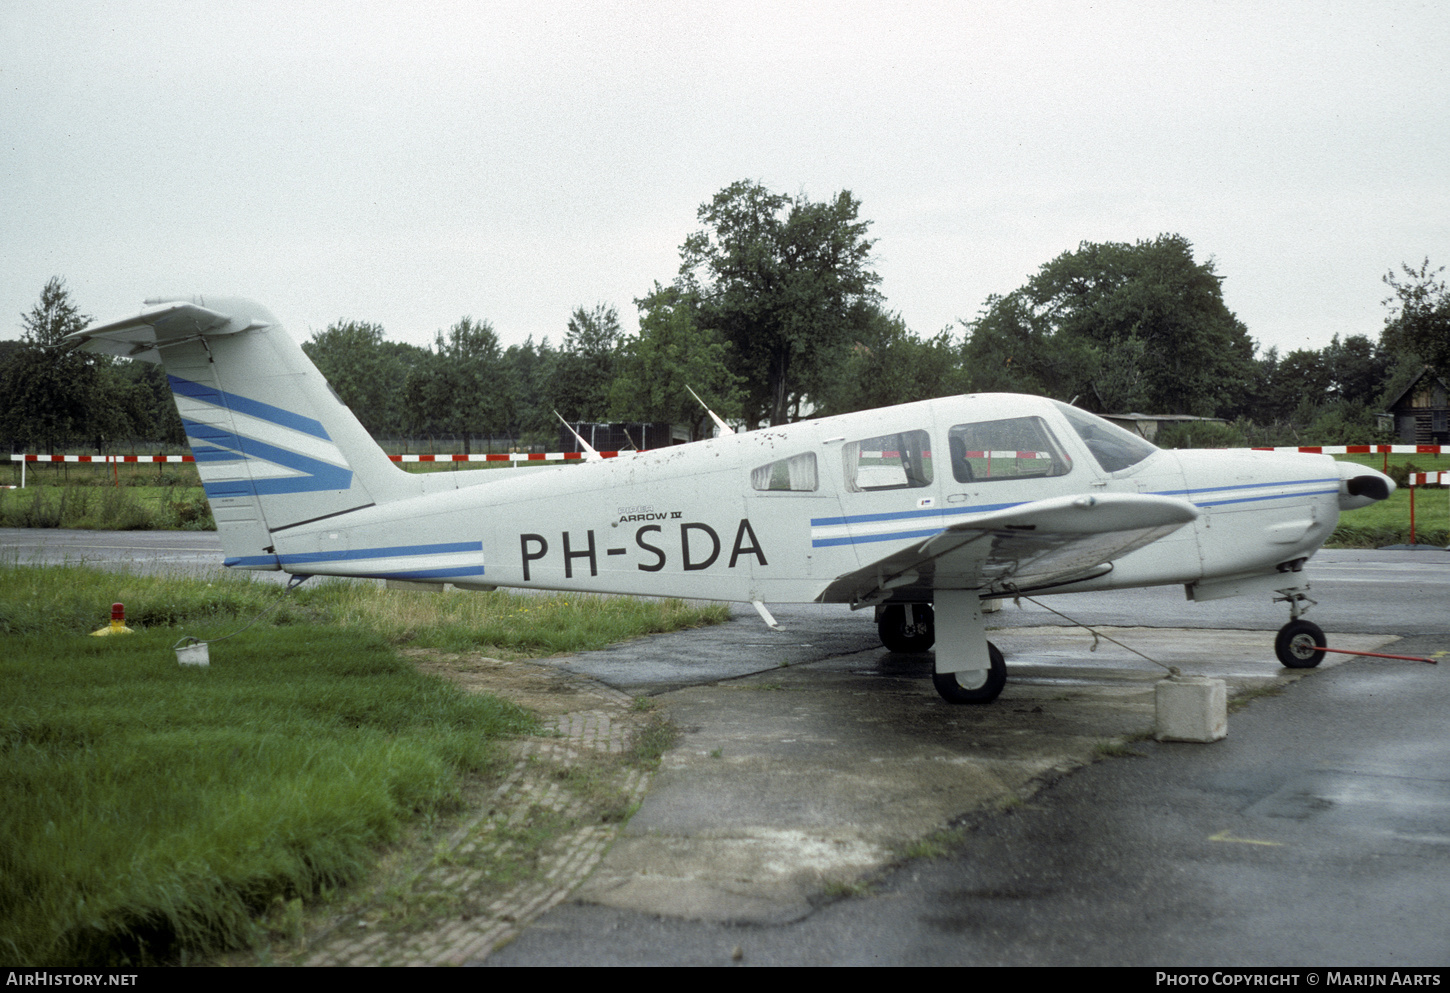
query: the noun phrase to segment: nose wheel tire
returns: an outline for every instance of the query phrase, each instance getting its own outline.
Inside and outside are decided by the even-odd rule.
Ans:
[[[1278,633],[1275,644],[1276,655],[1284,666],[1292,668],[1312,668],[1318,666],[1326,654],[1315,647],[1325,645],[1324,632],[1316,624],[1302,620],[1295,620],[1285,625]]]
[[[983,681],[980,670],[957,673],[933,673],[933,683],[938,693],[946,701],[956,704],[983,704],[993,702],[1004,688],[1006,677],[1005,659],[999,649],[988,641],[990,667]],[[978,686],[966,686],[961,677],[970,680],[980,681]]]
[[[929,604],[906,605],[902,604],[891,604],[883,608],[878,623],[878,633],[883,646],[892,652],[905,653],[920,653],[929,650],[934,642],[934,612]],[[914,612],[909,612],[908,606],[914,606]]]

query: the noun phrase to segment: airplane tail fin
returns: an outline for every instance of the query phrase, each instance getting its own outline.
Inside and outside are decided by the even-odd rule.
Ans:
[[[147,308],[135,317],[88,328],[67,339],[86,350],[163,364],[221,537],[227,566],[271,571],[280,568],[273,535],[297,526],[415,494],[409,474],[392,464],[298,345],[267,310],[245,299],[198,298],[146,300]]]

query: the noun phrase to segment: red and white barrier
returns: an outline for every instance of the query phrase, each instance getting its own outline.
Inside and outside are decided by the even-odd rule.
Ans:
[[[84,463],[109,465],[176,462],[195,463],[194,455],[70,455],[10,454],[10,461],[21,463],[21,488],[25,487],[25,470],[29,463]],[[392,455],[388,456],[393,462],[506,462],[512,464],[522,464],[567,461],[583,461],[587,453],[577,452],[552,453],[466,454],[448,454]],[[606,459],[635,453],[628,451],[606,451],[598,453]]]
[[[562,453],[519,453],[493,454],[389,455],[390,459],[395,462],[508,462],[515,463],[549,461],[564,461],[585,460],[587,453],[574,452]],[[603,451],[598,454],[606,459],[635,453],[628,451]]]
[[[515,462],[584,460],[587,453],[566,452],[558,453],[460,454],[389,455],[393,462]],[[20,462],[58,463],[63,462],[113,464],[182,462],[190,463],[196,461],[192,455],[68,455],[12,454],[10,460]],[[607,451],[598,453],[606,459],[633,453],[629,452]]]
[[[1436,444],[1424,445],[1392,445],[1380,444],[1374,445],[1305,446],[1291,447],[1263,447],[1255,446],[1250,450],[1286,453],[1333,454],[1442,454],[1449,447]]]
[[[149,456],[127,455],[57,455],[13,454],[9,457],[12,461],[31,462],[72,462],[114,464],[176,462],[195,462],[193,455],[155,455]]]

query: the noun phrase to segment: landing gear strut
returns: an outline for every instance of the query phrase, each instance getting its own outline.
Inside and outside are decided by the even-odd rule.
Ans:
[[[922,653],[936,645],[932,683],[945,701],[957,704],[980,704],[993,702],[1002,691],[1007,677],[1003,654],[987,639],[977,590],[955,590],[937,589],[934,603],[891,603],[876,606],[878,631],[883,646],[892,652]]]

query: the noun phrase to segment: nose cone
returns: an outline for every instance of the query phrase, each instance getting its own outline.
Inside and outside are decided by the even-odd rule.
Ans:
[[[1397,489],[1394,481],[1382,473],[1350,462],[1337,462],[1341,479],[1338,503],[1341,511],[1360,508],[1388,498]]]

